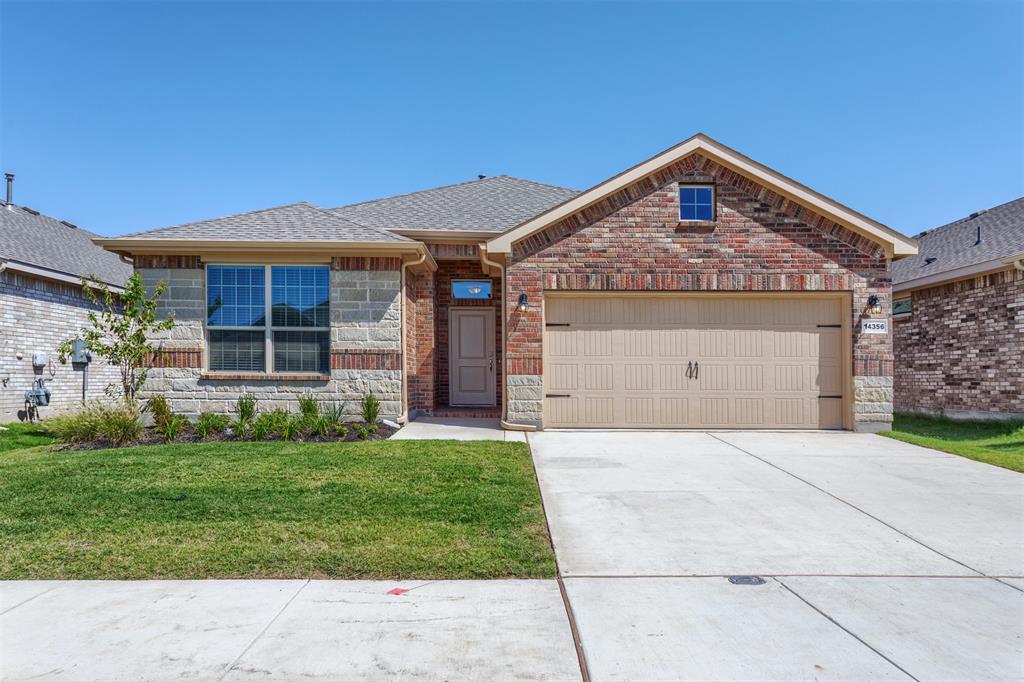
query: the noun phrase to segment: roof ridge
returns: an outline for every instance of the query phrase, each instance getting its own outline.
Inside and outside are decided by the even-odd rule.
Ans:
[[[526,178],[504,174],[496,176],[491,176],[494,178],[510,178],[520,182],[523,182],[539,186],[571,192],[580,193],[580,190],[559,185],[556,185]]]
[[[303,200],[286,204],[243,212],[213,217],[195,221],[185,222],[148,230],[142,230],[129,233],[121,236],[128,237],[144,234],[150,234],[178,228],[202,224],[220,220],[258,214],[280,209],[303,205],[315,208],[320,208]]]
[[[490,176],[482,179],[478,178],[456,183],[452,183],[435,187],[395,194],[345,205],[333,207],[330,211],[376,203],[382,201],[415,195],[418,194],[476,183],[495,177],[502,177],[500,176]]]
[[[346,217],[332,213],[333,209],[329,209],[306,202],[298,202],[306,204],[329,217],[333,220],[348,224],[363,229],[369,230],[377,234],[391,238],[412,241],[403,236],[395,234],[383,229],[363,224]]]
[[[930,234],[936,231],[955,226],[961,223],[977,218],[979,218],[991,212],[1005,207],[1018,202],[1024,201],[1024,195],[985,209],[980,209],[958,219],[952,221],[948,223],[924,230],[921,234]]]

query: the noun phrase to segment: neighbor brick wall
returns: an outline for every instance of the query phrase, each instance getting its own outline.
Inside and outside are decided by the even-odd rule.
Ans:
[[[853,359],[855,382],[855,420],[865,428],[876,429],[891,420],[892,345],[889,335],[859,335],[860,317],[889,315],[892,307],[888,257],[880,246],[701,156],[695,154],[571,216],[514,246],[507,277],[509,387],[521,386],[522,400],[510,399],[510,418],[532,423],[539,420],[542,406],[530,397],[542,383],[543,295],[545,290],[664,291],[850,291],[853,299]],[[678,182],[716,183],[717,213],[715,223],[679,223]],[[866,312],[869,295],[878,295],[882,312],[874,314]],[[527,311],[517,310],[517,298],[525,292],[530,301]]]
[[[1024,417],[1024,272],[1009,270],[911,292],[912,310],[911,316],[894,321],[895,369],[895,408],[899,411],[915,411],[959,417],[984,416]]]
[[[84,294],[81,286],[45,280],[7,270],[0,273],[0,423],[23,419],[24,391],[30,389],[34,380],[40,376],[50,380],[46,385],[51,391],[50,407],[40,408],[40,416],[44,417],[80,407],[83,373],[82,367],[59,363],[56,349],[65,340],[77,337],[81,328],[89,326],[88,311],[96,309]],[[87,400],[104,400],[107,384],[120,385],[120,374],[117,368],[95,357],[90,365]],[[45,351],[52,364],[40,369],[33,368],[32,357],[33,351]]]
[[[416,275],[407,272],[409,283],[409,312],[407,331],[407,345],[410,355],[408,366],[409,375],[407,385],[410,414],[416,411],[430,415],[435,407],[436,378],[437,368],[437,354],[435,346],[435,296],[436,286],[435,273],[423,273]]]

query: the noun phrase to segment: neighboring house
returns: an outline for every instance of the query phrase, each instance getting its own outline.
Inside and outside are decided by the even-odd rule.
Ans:
[[[500,416],[509,428],[565,427],[834,428],[881,430],[891,423],[893,360],[890,333],[890,260],[917,253],[914,241],[700,134],[584,192],[501,176],[327,210],[304,203],[96,241],[108,249],[131,257],[147,282],[170,281],[165,307],[180,324],[162,340],[167,366],[151,373],[150,392],[163,392],[180,412],[225,411],[240,392],[253,392],[269,407],[290,407],[303,392],[343,402],[355,414],[359,397],[372,390],[382,401],[385,416],[403,419],[425,414]]]
[[[94,276],[119,292],[132,272],[132,266],[94,244],[92,240],[98,236],[70,223],[43,215],[33,209],[12,204],[11,175],[8,179],[7,202],[0,202],[0,423],[24,418],[24,393],[38,377],[44,378],[51,393],[50,406],[41,410],[41,416],[81,405],[85,366],[59,363],[56,350],[64,340],[76,337],[80,329],[88,324],[87,313],[93,306],[83,292],[81,282],[82,277]],[[120,382],[117,369],[95,358],[89,367],[88,400],[102,399],[107,384]]]
[[[893,266],[896,375],[895,406],[898,411],[919,412],[962,418],[1024,418],[1024,197],[918,235],[919,255],[898,262]]]

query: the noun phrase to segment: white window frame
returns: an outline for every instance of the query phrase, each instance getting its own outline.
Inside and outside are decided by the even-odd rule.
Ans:
[[[330,263],[310,263],[302,264],[280,263],[271,264],[261,263],[212,262],[204,264],[203,305],[205,311],[208,305],[208,267],[215,266],[264,267],[264,306],[265,324],[263,328],[264,333],[265,365],[262,373],[271,376],[277,374],[320,376],[330,371],[329,367],[323,372],[275,372],[273,368],[274,356],[274,331],[295,331],[328,332],[328,345],[330,345],[330,327],[285,327],[272,325],[272,267],[327,267],[330,272]],[[235,326],[209,325],[208,320],[209,314],[204,314],[204,337],[208,350],[210,346],[210,331],[258,331],[260,327],[248,326]],[[215,374],[243,374],[248,372],[224,370],[214,370],[210,368],[211,353],[205,352],[205,371]],[[330,311],[330,283],[328,283],[328,302]]]
[[[692,183],[680,182],[677,186],[678,218],[679,222],[690,223],[702,223],[715,222],[717,218],[717,194],[716,185],[712,183]],[[692,218],[683,218],[682,213],[682,205],[681,190],[685,188],[702,189],[709,189],[711,192],[711,218],[707,220]]]

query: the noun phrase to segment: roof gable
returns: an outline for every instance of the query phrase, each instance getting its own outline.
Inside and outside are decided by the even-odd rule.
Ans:
[[[509,229],[538,214],[578,194],[575,190],[504,175],[486,178],[373,200],[332,209],[333,214],[379,229],[401,231],[459,231],[500,232]]]
[[[516,227],[490,240],[487,245],[488,251],[494,253],[510,253],[514,244],[557,222],[582,211],[612,194],[626,188],[691,155],[700,154],[806,208],[833,221],[883,246],[890,255],[898,257],[916,254],[916,246],[913,240],[733,150],[703,134],[698,134],[685,141],[520,224]]]

